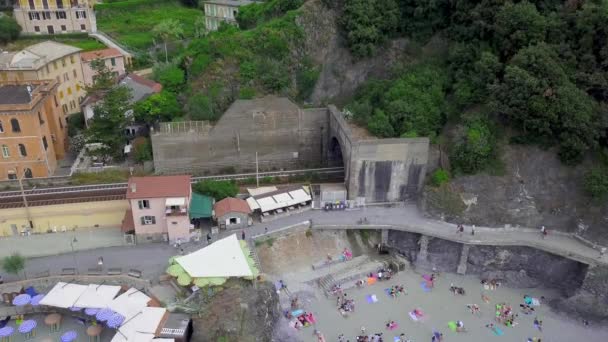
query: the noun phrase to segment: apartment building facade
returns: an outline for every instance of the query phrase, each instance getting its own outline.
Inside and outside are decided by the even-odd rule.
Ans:
[[[64,115],[74,114],[80,112],[79,104],[86,95],[84,88],[83,71],[80,55],[81,49],[52,41],[44,41],[17,52],[0,54],[0,82],[10,81],[17,82],[54,79],[58,84],[57,94],[61,110]]]
[[[24,178],[47,177],[53,175],[57,165],[57,160],[64,157],[67,145],[66,141],[67,125],[64,117],[60,113],[61,109],[57,96],[58,83],[54,80],[45,80],[41,81],[9,82],[0,82],[0,180]]]
[[[214,31],[218,29],[222,22],[224,22],[233,25],[238,25],[236,18],[238,14],[239,7],[257,2],[255,1],[245,0],[207,0],[202,2],[205,15],[205,26],[208,31]]]
[[[93,8],[95,0],[19,0],[16,4],[13,14],[18,23],[22,28],[24,33],[37,34],[55,34],[75,32],[96,32],[97,30],[95,14]]]
[[[96,73],[91,64],[95,60],[102,60],[107,68],[113,73],[116,79],[120,78],[126,73],[125,58],[116,48],[108,48],[106,49],[98,50],[81,53],[82,66],[83,70],[83,79],[86,86],[92,85]]]

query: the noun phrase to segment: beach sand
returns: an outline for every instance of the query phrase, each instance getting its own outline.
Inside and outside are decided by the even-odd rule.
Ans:
[[[526,342],[528,337],[541,337],[543,342],[608,342],[608,327],[592,326],[586,327],[580,322],[554,312],[545,304],[536,308],[536,314],[524,315],[518,308],[525,294],[538,298],[545,296],[547,300],[559,296],[555,291],[537,288],[533,289],[516,289],[501,287],[495,290],[484,290],[478,277],[453,274],[441,274],[432,292],[424,292],[420,285],[422,281],[421,274],[409,269],[395,275],[392,279],[358,289],[354,288],[345,292],[355,300],[355,311],[346,318],[342,317],[336,308],[336,297],[327,298],[317,289],[314,298],[304,300],[304,308],[314,313],[317,319],[316,327],[307,327],[296,333],[299,338],[306,342],[318,341],[313,334],[315,328],[322,332],[328,342],[338,341],[338,335],[342,333],[351,342],[355,342],[363,325],[368,334],[382,332],[384,341],[393,342],[393,337],[403,333],[414,342],[430,342],[432,331],[439,331],[443,333],[445,342],[464,342],[501,341]],[[511,305],[514,311],[519,313],[516,326],[511,328],[497,324],[505,334],[497,337],[484,325],[494,322],[495,311],[494,304],[505,302]],[[384,293],[384,288],[404,284],[409,294],[393,298]],[[460,333],[452,332],[447,326],[448,321],[463,320],[467,332]],[[419,308],[427,315],[424,320],[415,322],[407,314],[415,308]],[[449,291],[450,283],[465,288],[466,296],[454,295]],[[465,305],[472,303],[478,304],[481,309],[481,317],[472,315]],[[538,331],[532,323],[536,315],[543,323],[543,332]],[[386,329],[385,324],[392,319],[399,325],[397,329],[390,331]],[[375,294],[379,302],[372,304],[368,303],[365,298],[371,294]],[[488,305],[481,300],[481,293],[487,294],[491,301]]]

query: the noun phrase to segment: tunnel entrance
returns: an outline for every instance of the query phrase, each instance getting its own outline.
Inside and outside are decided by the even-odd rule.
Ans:
[[[328,166],[333,167],[343,167],[344,165],[343,157],[342,152],[342,148],[337,138],[336,137],[332,137],[329,147],[328,160]]]

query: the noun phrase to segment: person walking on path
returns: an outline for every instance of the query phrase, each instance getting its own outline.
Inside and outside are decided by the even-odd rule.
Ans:
[[[243,229],[241,233],[242,240],[245,240],[246,237],[245,232]]]
[[[547,234],[547,230],[545,226],[542,226],[541,229],[541,238],[543,239],[545,238]]]
[[[471,235],[474,236],[475,234],[475,226],[474,224],[471,228]]]
[[[265,234],[268,234],[268,227],[265,227]]]
[[[605,255],[607,249],[606,247],[602,247],[600,250],[599,255],[598,259],[599,257],[600,259],[603,258],[604,254]]]
[[[207,233],[207,236],[206,237],[208,245],[211,243],[212,238],[210,234],[211,233]]]

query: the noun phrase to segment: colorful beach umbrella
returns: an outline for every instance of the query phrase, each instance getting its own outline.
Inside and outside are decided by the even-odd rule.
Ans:
[[[184,269],[178,264],[174,264],[174,265],[169,266],[166,271],[166,273],[174,277],[178,277],[186,273]]]
[[[45,295],[43,294],[39,294],[32,297],[32,298],[30,302],[31,305],[34,306],[38,306],[40,305],[40,301],[44,298]]]
[[[106,308],[97,312],[96,316],[97,320],[102,321],[106,321],[115,313],[110,309]]]
[[[125,317],[117,313],[114,313],[107,321],[107,323],[108,327],[113,328],[117,328],[121,326],[125,319]]]
[[[22,306],[26,305],[30,303],[32,297],[28,294],[20,294],[13,299],[12,304],[16,306]]]
[[[86,313],[84,314],[91,316],[95,316],[98,312],[101,309],[95,308],[86,308],[84,312]]]
[[[4,326],[6,327],[0,328],[0,337],[4,338],[7,337],[11,336],[14,332],[14,328],[9,326]]]
[[[183,273],[177,277],[177,283],[182,286],[188,286],[192,282],[192,278],[186,273]]]

